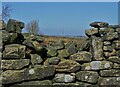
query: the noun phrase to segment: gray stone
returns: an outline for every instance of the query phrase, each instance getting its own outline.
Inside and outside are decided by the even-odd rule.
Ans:
[[[21,33],[23,28],[24,28],[24,23],[17,20],[12,19],[8,19],[10,20],[8,21],[6,31],[11,32],[17,33]]]
[[[73,76],[69,74],[56,74],[54,80],[56,82],[66,82],[66,83],[75,81],[75,76]]]
[[[30,54],[31,58],[31,63],[34,65],[39,64],[43,62],[43,60],[40,55],[36,54]]]
[[[77,46],[76,42],[70,42],[68,43],[67,43],[65,47],[69,54],[71,55],[77,52],[76,46]]]
[[[118,50],[120,49],[120,40],[117,40],[113,41],[113,47]]]
[[[55,68],[57,72],[75,72],[79,70],[80,68],[80,64],[75,61],[71,60],[63,60],[57,65],[55,65]]]
[[[66,49],[62,49],[64,50],[58,50],[58,57],[62,57],[60,58],[64,57],[65,58],[70,56],[70,54],[68,50]]]
[[[104,40],[109,40],[107,41],[111,40],[110,41],[118,38],[118,33],[116,32],[109,32],[103,37],[105,37]]]
[[[17,84],[13,85],[14,87],[17,86],[44,86],[42,85],[47,86],[53,85],[51,84],[53,83],[49,80],[43,80],[41,81],[34,81],[22,82],[21,84]]]
[[[99,31],[102,36],[103,34],[103,38],[105,34],[106,35],[108,33],[114,33],[115,31],[115,29],[108,27],[106,28],[101,28]]]
[[[120,64],[116,63],[114,63],[113,68],[118,69],[120,69]]]
[[[112,29],[120,28],[120,25],[109,25],[109,27],[114,28]]]
[[[120,32],[120,28],[116,28],[116,30],[119,34]]]
[[[112,45],[111,44],[111,42],[109,41],[105,41],[102,43],[106,46]]]
[[[99,76],[97,72],[93,71],[80,71],[76,73],[76,79],[82,81],[92,83],[97,83]]]
[[[64,41],[63,40],[59,40],[57,41],[51,42],[48,44],[58,50],[62,49],[66,46],[64,46]]]
[[[7,45],[6,44],[5,49],[3,52],[3,59],[6,58],[19,59],[17,58],[21,59],[19,58],[25,58],[25,56],[26,46],[18,44],[9,44],[11,45]]]
[[[113,51],[113,47],[111,46],[103,46],[103,50],[108,52],[112,52]]]
[[[70,59],[74,60],[80,62],[78,61],[83,62],[88,62],[92,61],[92,54],[90,52],[84,51],[80,51],[82,52],[78,52],[70,56]]]
[[[47,56],[50,57],[54,57],[58,54],[56,49],[52,47],[48,46],[50,47],[45,48],[47,49]]]
[[[28,65],[29,65],[30,61],[29,59],[23,59],[21,60],[1,60],[1,65],[3,70],[7,70],[10,69],[8,70],[12,69],[10,70],[17,69],[21,69]]]
[[[103,46],[103,43],[101,38],[100,37],[92,36],[91,38],[92,42],[91,43],[91,48],[94,61],[95,60],[103,60],[104,59],[103,54],[103,48],[102,50]]]
[[[111,69],[113,65],[113,63],[108,61],[93,61],[89,63],[86,63],[82,64],[81,69],[84,70],[96,70],[107,69]]]
[[[120,77],[108,77],[102,78],[103,77],[99,78],[99,79],[98,85],[102,85],[106,86],[104,85],[111,86],[115,86],[113,85],[118,86],[120,85]]]
[[[120,70],[112,69],[110,70],[101,70],[100,73],[101,76],[108,76],[106,77],[115,76],[119,76],[120,78]]]
[[[14,33],[9,33],[5,31],[2,31],[2,39],[3,43],[7,44],[11,44],[15,43],[16,44],[21,44],[23,42],[24,38],[22,34]]]
[[[45,52],[45,47],[36,41],[31,41],[30,39],[26,39],[23,43],[24,45],[33,50],[39,53],[41,53]]]
[[[117,56],[118,54],[118,53],[114,48],[112,52],[104,52],[104,56],[108,58],[109,57],[113,56]]]
[[[99,34],[99,29],[97,28],[91,28],[93,29],[85,30],[85,34],[89,37],[93,35],[98,36]]]
[[[52,65],[56,65],[60,62],[60,58],[56,57],[51,57],[53,58],[49,58],[49,64]]]
[[[120,63],[120,58],[117,56],[112,56],[108,58],[108,60],[114,63]]]
[[[48,77],[54,75],[55,71],[55,68],[52,66],[47,67],[49,66],[42,66],[38,68],[29,68],[22,70],[8,70],[2,73],[3,78],[2,81],[3,84],[11,84],[12,83],[25,81],[38,80]]]
[[[96,21],[91,23],[90,24],[91,27],[100,28],[108,27],[109,24],[106,22],[100,22]]]

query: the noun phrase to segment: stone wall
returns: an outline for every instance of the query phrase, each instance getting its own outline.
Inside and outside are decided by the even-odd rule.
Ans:
[[[2,57],[1,64],[2,72],[2,76],[0,79],[2,80],[1,84],[4,86],[11,87],[15,87],[29,85],[27,86],[34,85],[42,86],[45,85],[50,86],[54,85],[55,86],[59,86],[63,85],[64,86],[68,85],[73,86],[85,86],[112,85],[119,86],[120,84],[120,29],[118,25],[109,25],[108,23],[104,22],[94,22],[89,25],[93,27],[95,27],[90,29],[85,31],[85,32],[88,37],[88,39],[82,48],[78,48],[76,43],[71,41],[71,42],[66,43],[62,40],[58,41],[52,41],[47,44],[44,43],[44,38],[43,38],[38,35],[31,35],[27,34],[27,35],[21,33],[21,32],[24,27],[24,23],[16,20],[10,19],[6,25],[2,20],[3,25],[4,26],[0,27],[2,34],[2,42],[0,50],[2,51]]]

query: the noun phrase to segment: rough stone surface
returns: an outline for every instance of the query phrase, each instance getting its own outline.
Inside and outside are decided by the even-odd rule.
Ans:
[[[8,19],[10,20],[8,21],[6,31],[11,32],[21,33],[23,28],[24,28],[24,23],[17,20],[12,19]]]
[[[93,29],[85,30],[85,34],[89,37],[93,35],[98,36],[99,34],[99,29],[97,28],[91,28]]]
[[[93,61],[90,63],[84,63],[81,67],[82,70],[94,70],[107,69],[111,69],[113,65],[113,63],[108,61]]]
[[[3,60],[1,61],[1,65],[3,70],[9,70],[7,69],[11,70],[16,69],[21,69],[26,66],[29,65],[30,61],[29,59],[25,59],[21,60]]]
[[[56,57],[53,57],[49,59],[49,64],[52,65],[56,65],[60,62],[60,58]]]
[[[113,51],[113,47],[111,46],[104,46],[103,49],[106,53],[106,50],[108,52],[112,52]]]
[[[120,50],[120,40],[115,40],[114,42],[113,40],[113,45],[115,49]]]
[[[34,65],[39,64],[43,62],[43,60],[40,55],[36,54],[30,54],[31,58],[31,63]]]
[[[41,81],[32,81],[24,82],[20,84],[13,85],[14,87],[17,86],[44,86],[42,85],[47,86],[52,85],[52,82],[49,80],[43,80]]]
[[[61,72],[75,72],[79,70],[80,68],[80,64],[74,61],[70,60],[65,60],[61,61],[58,65],[55,66],[56,70],[56,71]]]
[[[103,42],[105,46],[107,46],[111,45],[111,42],[109,41],[105,41]]]
[[[75,81],[75,76],[73,76],[69,74],[56,74],[54,80],[56,82],[66,82],[66,83]]]
[[[67,58],[65,57],[69,57],[69,55],[70,55],[68,50],[64,49],[63,50],[59,50],[58,52],[58,56],[62,58],[62,57]]]
[[[40,68],[41,67],[37,68],[33,68],[29,69],[29,68],[22,70],[8,70],[4,72],[3,71],[2,77],[3,75],[2,83],[4,84],[8,84],[16,82],[21,82],[26,80],[30,81],[28,80],[33,80],[38,79],[39,80],[40,79],[54,75],[55,71],[54,67],[52,66],[47,67],[43,66]]]
[[[11,19],[5,24],[8,24],[4,26],[4,21],[0,20],[0,43],[1,41],[0,48],[0,53],[1,63],[0,63],[2,66],[0,70],[0,86],[7,87],[30,86],[39,86],[43,87],[45,85],[46,87],[48,86],[52,87],[53,86],[65,86],[80,87],[78,86],[86,87],[93,86],[97,87],[102,85],[107,86],[117,86],[119,87],[120,83],[120,29],[120,25],[115,25],[109,26],[108,23],[104,22],[94,22],[90,24],[93,28],[90,29],[85,31],[87,37],[65,37],[40,35],[25,33],[21,33],[21,32],[24,27],[24,23],[13,19]]]
[[[108,58],[108,60],[114,63],[120,63],[120,58],[117,56],[112,56]]]
[[[101,70],[100,73],[101,76],[109,76],[107,77],[112,76],[120,76],[120,70],[112,69],[110,70]]]
[[[64,41],[63,40],[59,40],[57,41],[51,42],[48,44],[58,50],[62,49],[66,46],[64,46]]]
[[[120,64],[116,63],[114,63],[113,68],[118,69],[120,69]]]
[[[11,45],[7,45],[6,44],[5,49],[3,52],[3,59],[5,58],[9,58],[7,59],[11,58],[16,59],[25,58],[25,54],[26,46],[18,44],[9,44]]]
[[[106,22],[99,22],[98,21],[90,23],[90,25],[91,27],[100,28],[108,27],[109,24]]]
[[[48,47],[46,48],[47,50],[47,56],[49,57],[53,57],[57,55],[58,54],[56,49],[52,47]]]
[[[105,85],[110,86],[108,85],[112,86],[110,85],[115,86],[119,86],[120,84],[120,77],[107,77],[103,78],[99,78],[99,80],[98,84],[101,85]]]
[[[103,48],[102,50],[103,44],[102,39],[100,37],[92,36],[91,39],[92,39],[91,46],[92,44],[91,50],[92,48],[92,54],[94,58],[94,60],[103,60],[104,59],[103,54]]]
[[[92,83],[96,83],[98,80],[99,76],[97,72],[93,71],[80,71],[76,73],[76,79],[78,79],[78,80],[87,82]]]
[[[92,54],[90,52],[84,51],[80,51],[82,52],[78,52],[70,56],[70,59],[74,60],[80,62],[78,61],[83,62],[88,62],[92,61]]]

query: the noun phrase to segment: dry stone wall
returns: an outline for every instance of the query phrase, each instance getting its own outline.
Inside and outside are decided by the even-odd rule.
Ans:
[[[2,20],[1,22],[3,26],[0,27],[2,34],[2,42],[1,47],[0,49],[2,53],[1,66],[2,71],[0,79],[2,81],[0,82],[1,86],[6,87],[31,86],[44,86],[42,85],[51,86],[73,86],[77,87],[82,86],[91,86],[108,85],[119,86],[120,84],[120,26],[116,25],[109,25],[108,23],[104,22],[94,22],[89,25],[94,28],[85,31],[85,33],[88,37],[88,39],[82,48],[77,48],[77,44],[76,43],[71,41],[71,42],[66,43],[62,40],[58,41],[52,41],[47,44],[44,43],[44,38],[38,35],[36,35],[22,34],[21,32],[24,27],[24,23],[13,19],[10,19],[6,25]]]

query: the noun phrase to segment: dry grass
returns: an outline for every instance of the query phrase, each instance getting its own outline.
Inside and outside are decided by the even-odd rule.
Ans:
[[[77,47],[84,47],[82,46],[86,43],[87,37],[69,37],[55,36],[51,36],[41,35],[37,35],[44,38],[44,40],[43,44],[47,44],[52,41],[55,41],[62,40],[66,43],[71,42],[76,42],[77,43]],[[26,33],[24,33],[24,36],[29,37],[30,34]]]
[[[50,42],[51,41],[55,41],[62,40],[66,43],[71,42],[76,42],[78,47],[82,47],[86,42],[86,39],[88,38],[84,37],[66,37],[52,36],[41,36],[44,37],[44,41],[46,44]]]

